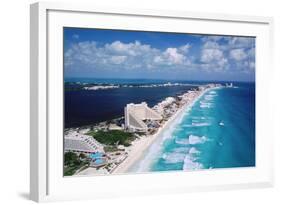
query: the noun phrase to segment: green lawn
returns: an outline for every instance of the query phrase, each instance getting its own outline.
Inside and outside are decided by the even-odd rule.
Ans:
[[[106,145],[112,145],[110,146],[119,145],[130,146],[132,141],[136,138],[135,137],[132,133],[130,133],[118,130],[105,131],[101,131],[102,130],[95,132],[96,131],[91,131],[88,133],[87,134],[92,136],[99,142]]]
[[[104,151],[107,152],[115,152],[120,150],[115,146],[112,146],[108,145],[104,147]]]

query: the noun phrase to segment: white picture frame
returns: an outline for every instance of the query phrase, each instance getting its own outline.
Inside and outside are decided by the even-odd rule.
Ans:
[[[30,22],[30,94],[30,116],[31,120],[30,135],[30,199],[38,202],[58,200],[87,199],[92,199],[104,197],[127,196],[147,194],[169,193],[193,191],[218,190],[239,188],[268,187],[273,186],[273,164],[272,160],[273,140],[273,135],[270,130],[272,114],[265,109],[272,98],[270,94],[270,80],[273,70],[272,64],[273,36],[273,19],[269,17],[246,16],[178,11],[166,11],[112,8],[98,8],[94,5],[63,3],[53,3],[39,2],[31,5]],[[63,132],[61,128],[62,106],[62,42],[63,38],[61,34],[63,26],[82,27],[117,28],[142,30],[173,31],[183,32],[231,35],[243,35],[256,36],[257,40],[256,53],[256,133],[256,167],[252,168],[225,169],[208,171],[208,170],[189,172],[178,172],[126,175],[79,177],[68,178],[63,176],[62,171],[62,148]],[[195,25],[188,30],[181,25]],[[99,19],[98,23],[93,19]]]

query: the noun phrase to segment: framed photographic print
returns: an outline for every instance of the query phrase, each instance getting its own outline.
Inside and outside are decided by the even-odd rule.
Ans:
[[[164,11],[98,8],[93,5],[82,5],[47,3],[35,3],[31,7],[31,200],[42,201],[136,195],[141,194],[164,193],[236,188],[263,187],[272,185],[272,136],[269,132],[271,113],[267,109],[270,98],[270,77],[272,73],[272,19],[267,17],[258,17]]]

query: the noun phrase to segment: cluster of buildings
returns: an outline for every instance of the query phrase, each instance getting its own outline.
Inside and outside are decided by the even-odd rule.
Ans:
[[[110,89],[119,88],[119,86],[117,85],[94,85],[96,86],[84,87],[85,90],[103,90]]]
[[[87,135],[82,133],[89,131],[83,131],[76,129],[71,129],[65,133],[64,140],[64,152],[72,152],[78,155],[81,153],[85,154],[89,162],[89,166],[93,168],[100,169],[107,173],[111,172],[122,162],[127,158],[127,153],[125,153],[125,148],[119,145],[117,150],[109,153],[105,151],[104,145],[95,140],[92,136]]]
[[[166,121],[178,111],[182,106],[190,104],[206,89],[221,86],[217,84],[209,84],[205,86],[200,86],[198,90],[190,90],[182,95],[175,97],[168,97],[164,100],[156,105],[152,108],[148,107],[147,103],[143,102],[139,104],[130,103],[125,106],[124,111],[124,117],[125,121],[122,121],[122,125],[120,125],[120,119],[113,120],[110,124],[103,122],[98,125],[96,129],[111,130],[121,130],[134,133],[138,136],[138,133],[145,134],[154,134],[158,130],[162,123]],[[72,130],[66,133],[64,137],[64,148],[65,152],[83,153],[88,155],[91,160],[90,166],[95,167],[99,167],[103,166],[106,167],[108,172],[114,170],[121,162],[125,160],[128,154],[126,150],[118,147],[117,151],[112,151],[105,153],[103,145],[98,142],[91,136],[81,133],[77,128],[76,130]],[[227,86],[233,86],[231,84]]]
[[[100,143],[96,141],[93,137],[81,133],[77,130],[73,131],[73,129],[71,132],[67,132],[64,137],[64,151],[67,152],[73,152],[78,154],[82,153],[87,155],[85,156],[88,156],[89,162],[91,167],[99,167],[105,165],[107,161],[107,159],[104,153],[104,146]]]
[[[67,151],[75,152],[80,153],[86,153],[88,154],[96,152],[102,152],[104,151],[103,147],[104,149],[103,145],[98,142],[92,137],[81,133],[77,130],[76,131],[68,132],[65,134],[64,139],[64,150]]]

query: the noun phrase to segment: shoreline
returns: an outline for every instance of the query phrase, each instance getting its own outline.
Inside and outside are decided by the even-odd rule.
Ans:
[[[168,129],[175,120],[179,118],[179,116],[184,114],[184,113],[187,109],[191,109],[196,102],[205,94],[209,91],[216,88],[217,87],[213,88],[207,88],[204,90],[194,99],[190,103],[186,102],[180,109],[176,111],[177,112],[166,121],[162,127],[160,127],[154,135],[147,136],[144,138],[139,139],[136,143],[136,140],[133,145],[130,148],[128,155],[129,156],[110,173],[114,174],[120,174],[128,172],[128,171],[132,166],[136,164],[136,162],[142,158],[144,158],[144,152],[150,148],[156,140],[157,139]]]

